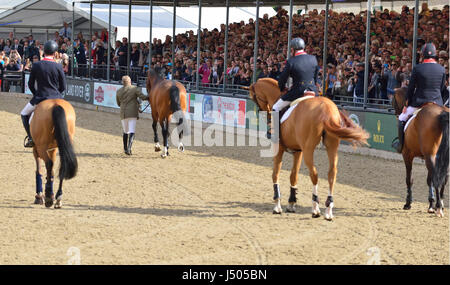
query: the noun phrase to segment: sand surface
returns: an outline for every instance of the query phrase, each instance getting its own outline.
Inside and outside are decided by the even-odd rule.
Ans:
[[[272,159],[259,157],[259,147],[188,147],[183,154],[171,148],[171,156],[163,160],[153,150],[151,120],[139,119],[137,126],[137,137],[131,158],[122,153],[122,133],[119,115],[76,108],[77,120],[75,144],[79,165],[79,173],[74,179],[64,182],[63,209],[55,209],[33,204],[35,192],[35,164],[31,150],[23,148],[24,132],[19,114],[26,103],[26,99],[0,94],[0,186],[0,264],[65,264],[73,262],[74,254],[79,250],[80,264],[364,264],[371,263],[392,264],[449,264],[449,222],[447,209],[445,219],[426,213],[428,192],[425,180],[426,170],[424,164],[415,164],[413,168],[414,185],[413,190],[414,202],[411,211],[402,210],[406,193],[404,164],[400,162],[351,154],[340,153],[334,199],[336,219],[331,222],[311,218],[311,183],[304,163],[300,172],[297,213],[272,215]],[[318,149],[315,154],[315,162],[319,172],[319,194],[322,212],[328,191],[327,180],[328,162],[325,151]],[[284,209],[289,195],[289,176],[292,158],[286,153],[280,180]],[[444,203],[448,207],[448,191]]]

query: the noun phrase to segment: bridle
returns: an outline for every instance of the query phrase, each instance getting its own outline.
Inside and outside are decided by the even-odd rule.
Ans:
[[[263,99],[257,97],[256,94],[257,93],[253,93],[252,101],[255,102],[255,103],[258,107],[259,111],[258,109],[259,112],[263,111],[260,106],[258,102],[258,100],[262,102],[263,103],[268,106],[269,105],[267,100],[263,100]]]

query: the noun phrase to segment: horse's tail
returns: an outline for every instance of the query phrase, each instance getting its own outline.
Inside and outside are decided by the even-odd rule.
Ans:
[[[169,94],[171,102],[171,111],[174,113],[180,110],[181,110],[180,101],[180,93],[178,88],[175,83],[170,87],[169,92]]]
[[[442,129],[442,139],[436,155],[436,159],[432,177],[433,185],[437,191],[441,187],[444,182],[448,172],[449,164],[449,113],[445,111],[442,111],[438,118],[439,123]]]
[[[179,89],[174,82],[170,88],[169,90],[169,94],[171,102],[171,109],[173,117],[177,123],[179,132],[183,130],[185,134],[189,134],[189,128],[183,111],[181,108],[180,97],[180,93]]]
[[[340,120],[333,120],[330,115],[332,111],[332,108],[329,108],[328,112],[324,112],[321,119],[326,133],[332,135],[349,142],[355,146],[368,145],[367,139],[369,138],[369,134],[363,129],[359,126],[354,123],[343,111],[339,110]]]
[[[70,137],[68,132],[68,128],[66,118],[65,110],[61,106],[57,105],[52,109],[52,115],[54,127],[55,138],[57,142],[58,147],[60,156],[60,160],[59,179],[71,179],[76,175],[78,166],[77,160]]]

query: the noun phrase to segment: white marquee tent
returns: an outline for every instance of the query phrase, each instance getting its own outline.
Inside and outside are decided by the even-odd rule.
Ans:
[[[64,0],[29,0],[23,1],[0,1],[0,8],[9,8],[0,13],[0,33],[4,35],[13,30],[19,37],[31,33],[51,38],[53,32],[58,30],[63,26],[63,22],[68,22],[70,27],[72,23],[72,1]],[[150,13],[149,7],[141,6],[133,6],[131,26],[131,42],[149,41]],[[152,36],[164,40],[166,35],[172,35],[173,12],[172,7],[165,7],[153,6],[153,27]],[[176,34],[192,30],[196,34],[198,14],[198,7],[177,7],[176,14]],[[112,11],[111,30],[116,32],[114,36],[118,39],[128,36],[128,5],[112,5]],[[202,12],[202,28],[212,29],[219,28],[221,24],[225,23],[226,8],[218,7],[203,7]],[[89,4],[75,4],[75,33],[82,31],[85,36],[89,33]],[[108,28],[108,5],[93,4],[93,31],[99,31],[103,28]],[[242,21],[248,22],[250,18],[255,18],[256,7],[240,8],[230,8],[230,23]],[[269,17],[276,14],[273,8],[267,7],[260,7],[260,15],[267,13]]]

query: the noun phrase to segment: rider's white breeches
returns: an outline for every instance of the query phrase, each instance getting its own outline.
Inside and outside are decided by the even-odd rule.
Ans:
[[[282,110],[284,107],[289,106],[289,103],[290,105],[291,101],[284,101],[281,99],[279,99],[273,106],[273,111],[278,111],[278,112]]]
[[[123,132],[127,134],[131,133],[135,133],[136,126],[137,120],[137,118],[128,118],[121,120],[123,129]]]
[[[399,115],[399,121],[401,121],[406,122],[410,116],[414,115],[412,114],[419,108],[408,106],[404,112],[401,112],[403,113]]]
[[[26,116],[28,116],[35,110],[36,106],[34,106],[30,103],[27,103],[27,104],[23,109],[21,112],[21,115]]]

